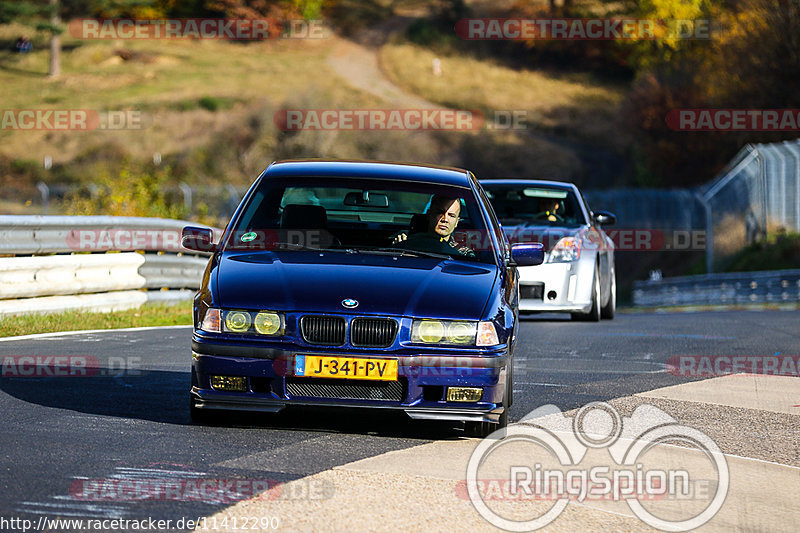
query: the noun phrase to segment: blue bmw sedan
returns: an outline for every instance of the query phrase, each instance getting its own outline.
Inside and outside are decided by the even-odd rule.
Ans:
[[[182,242],[189,249],[213,252],[194,302],[190,407],[193,420],[201,423],[220,410],[278,412],[289,406],[356,407],[399,410],[416,419],[464,421],[467,434],[482,437],[506,425],[512,400],[513,353],[518,329],[518,266],[541,264],[544,255],[541,244],[509,245],[486,195],[473,174],[465,170],[405,164],[334,161],[287,161],[272,163],[249,188],[219,242],[214,244],[209,229],[184,227]]]

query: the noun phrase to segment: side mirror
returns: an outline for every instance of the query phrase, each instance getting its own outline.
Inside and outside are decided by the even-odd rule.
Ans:
[[[593,218],[595,222],[601,225],[614,225],[616,222],[616,216],[610,212],[604,211],[597,211],[593,213]]]
[[[204,252],[213,252],[217,249],[213,242],[213,232],[211,228],[194,227],[188,226],[183,228],[182,232],[181,243],[183,247],[193,251]]]
[[[518,266],[533,266],[542,264],[544,260],[544,245],[540,243],[519,243],[511,245],[511,251],[512,261]]]

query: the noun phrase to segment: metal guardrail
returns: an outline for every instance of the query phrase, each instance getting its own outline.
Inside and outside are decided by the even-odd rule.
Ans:
[[[183,226],[196,224],[178,220],[136,217],[0,216],[0,315],[70,310],[74,309],[103,311],[135,308],[148,301],[170,302],[190,299],[199,287],[209,255],[187,250],[180,245],[180,236]],[[217,240],[222,231],[215,228]]]
[[[634,282],[633,299],[635,307],[649,307],[688,305],[727,305],[761,303],[791,303],[800,304],[800,269],[774,271],[725,273],[670,278]]]

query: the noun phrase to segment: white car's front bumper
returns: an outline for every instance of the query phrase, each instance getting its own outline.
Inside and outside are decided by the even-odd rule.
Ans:
[[[578,261],[562,263],[544,263],[538,266],[524,267],[519,268],[520,298],[519,307],[520,311],[580,312],[586,313],[591,309],[592,301],[593,278],[595,273],[595,258],[589,254],[584,254]]]

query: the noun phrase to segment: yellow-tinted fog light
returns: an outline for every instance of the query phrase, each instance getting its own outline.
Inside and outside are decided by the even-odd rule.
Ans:
[[[247,382],[245,377],[223,376],[211,376],[211,385],[213,389],[223,391],[247,392]]]
[[[476,402],[481,400],[483,391],[481,387],[448,387],[447,392],[447,402]]]

